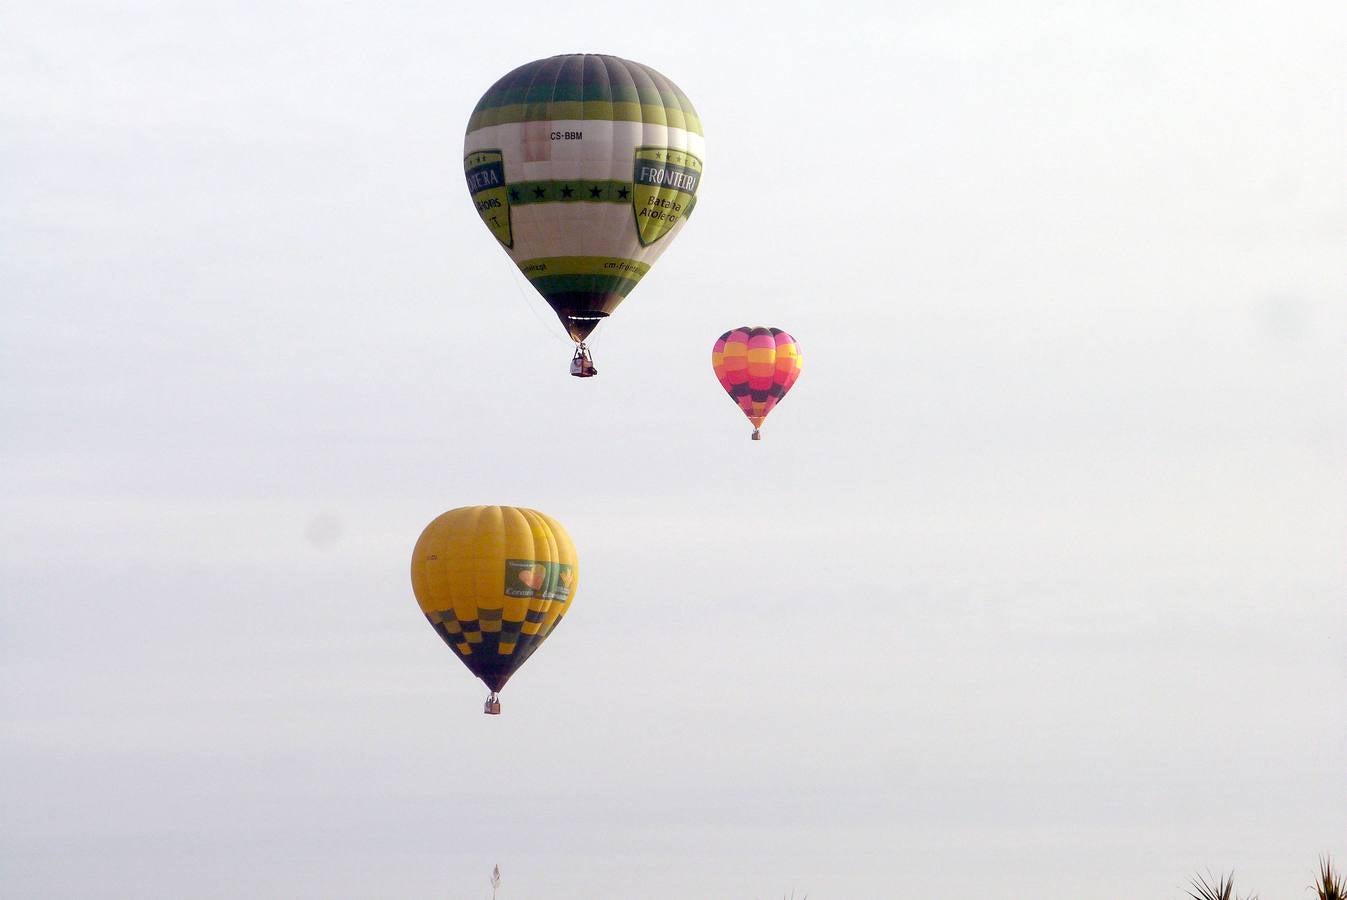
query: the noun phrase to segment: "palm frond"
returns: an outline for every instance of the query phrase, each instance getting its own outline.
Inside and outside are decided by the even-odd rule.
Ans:
[[[1334,870],[1331,857],[1321,857],[1319,878],[1317,882],[1310,887],[1316,891],[1319,900],[1347,900],[1347,882]]]
[[[1213,876],[1208,872],[1211,881],[1199,874],[1192,879],[1191,884],[1192,890],[1188,891],[1189,896],[1195,900],[1241,900],[1234,893],[1233,878],[1233,873],[1223,876]],[[1257,900],[1257,894],[1245,896],[1242,900]]]

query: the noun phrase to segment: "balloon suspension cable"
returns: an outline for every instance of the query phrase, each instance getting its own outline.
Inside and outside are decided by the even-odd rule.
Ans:
[[[501,706],[497,691],[492,691],[484,704],[484,714],[491,715],[499,715],[501,711]]]
[[[752,434],[751,439],[757,441],[761,440],[761,436],[759,428],[755,428]]]
[[[591,357],[589,349],[584,341],[578,341],[570,367],[570,372],[572,376],[584,378],[592,377],[598,374]]]

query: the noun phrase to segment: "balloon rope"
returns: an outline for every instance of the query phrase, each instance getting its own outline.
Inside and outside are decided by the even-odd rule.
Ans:
[[[550,323],[540,312],[537,305],[541,299],[532,289],[531,283],[529,293],[526,293],[520,283],[521,278],[526,283],[527,279],[515,268],[515,276],[511,278],[511,282],[520,301],[528,310],[533,319],[537,322],[545,334],[554,340],[569,344],[573,343],[568,336],[557,335],[557,323],[554,316]]]

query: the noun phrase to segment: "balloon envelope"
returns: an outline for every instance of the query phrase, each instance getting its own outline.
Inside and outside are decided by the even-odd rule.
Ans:
[[[570,54],[530,62],[505,75],[484,94],[470,117],[464,147],[467,186],[483,222],[558,316],[573,340],[582,341],[628,295],[681,229],[696,203],[706,153],[701,123],[690,101],[671,81],[649,67],[608,55]]]
[[[716,342],[712,351],[712,365],[718,381],[754,426],[756,435],[764,420],[796,382],[802,368],[802,354],[793,336],[777,328],[744,326],[724,333]]]
[[[579,581],[576,551],[568,534],[556,520],[536,510],[503,506],[477,506],[450,510],[430,522],[416,543],[411,565],[412,586],[419,605],[432,627],[465,665],[493,691],[498,691],[552,632],[568,610]]]

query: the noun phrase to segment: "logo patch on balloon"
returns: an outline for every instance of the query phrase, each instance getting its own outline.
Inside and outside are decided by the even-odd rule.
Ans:
[[[633,205],[639,238],[642,245],[650,245],[667,234],[681,221],[689,216],[696,200],[696,192],[701,179],[703,164],[697,157],[684,151],[662,148],[643,147],[635,150],[633,185]]]
[[[469,154],[464,158],[465,176],[472,199],[482,220],[501,244],[510,249],[513,245],[509,199],[505,179],[503,153],[499,150],[481,150]]]
[[[528,560],[506,559],[504,595],[515,598],[538,598],[548,600],[566,600],[569,596],[573,579],[572,567],[565,564]]]

